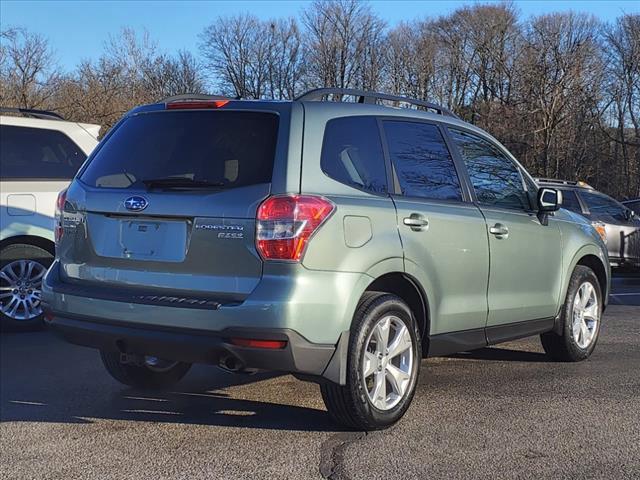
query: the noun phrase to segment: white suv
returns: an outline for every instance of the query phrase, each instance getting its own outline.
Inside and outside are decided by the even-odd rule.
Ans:
[[[42,326],[42,309],[40,305],[40,287],[43,275],[54,258],[54,218],[55,204],[58,193],[65,188],[98,142],[99,125],[86,124],[64,121],[57,113],[11,108],[0,108],[0,113],[9,113],[15,116],[0,115],[0,321],[2,327],[14,330],[27,330]]]

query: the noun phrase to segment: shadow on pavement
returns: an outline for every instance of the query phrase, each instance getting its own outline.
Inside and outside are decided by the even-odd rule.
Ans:
[[[184,380],[168,391],[146,391],[123,386],[111,379],[102,366],[97,351],[67,344],[47,332],[32,333],[3,333],[0,340],[0,422],[34,422],[89,423],[94,419],[139,421],[301,431],[339,431],[324,410],[285,404],[299,401],[296,391],[318,398],[317,387],[297,381],[268,381],[280,376],[274,373],[257,373],[253,375],[232,374],[207,366],[194,366]],[[270,402],[237,398],[247,392],[252,396],[274,399]],[[228,391],[229,387],[239,387],[234,391]]]

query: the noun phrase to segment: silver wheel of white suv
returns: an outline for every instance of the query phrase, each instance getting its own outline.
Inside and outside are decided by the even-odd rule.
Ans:
[[[10,262],[0,269],[0,311],[10,319],[21,321],[34,319],[42,314],[42,308],[40,299],[42,280],[47,269],[44,265],[35,260],[28,260],[24,259]]]
[[[52,252],[36,245],[23,243],[15,243],[4,247],[0,251],[0,327],[9,331],[28,331],[42,328],[44,315],[41,300],[41,291],[42,283],[48,268],[53,260]]]

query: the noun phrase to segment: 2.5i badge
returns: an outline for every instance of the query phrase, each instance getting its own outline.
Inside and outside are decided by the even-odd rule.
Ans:
[[[217,232],[217,238],[224,239],[240,239],[244,238],[244,226],[240,225],[232,225],[210,224],[196,224],[196,230],[207,230]]]

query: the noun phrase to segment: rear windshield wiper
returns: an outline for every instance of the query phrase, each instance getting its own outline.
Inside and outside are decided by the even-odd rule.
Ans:
[[[174,189],[200,189],[225,187],[226,183],[224,182],[217,182],[205,180],[197,180],[186,177],[163,177],[165,178],[148,179],[140,181],[149,189],[157,188]]]

